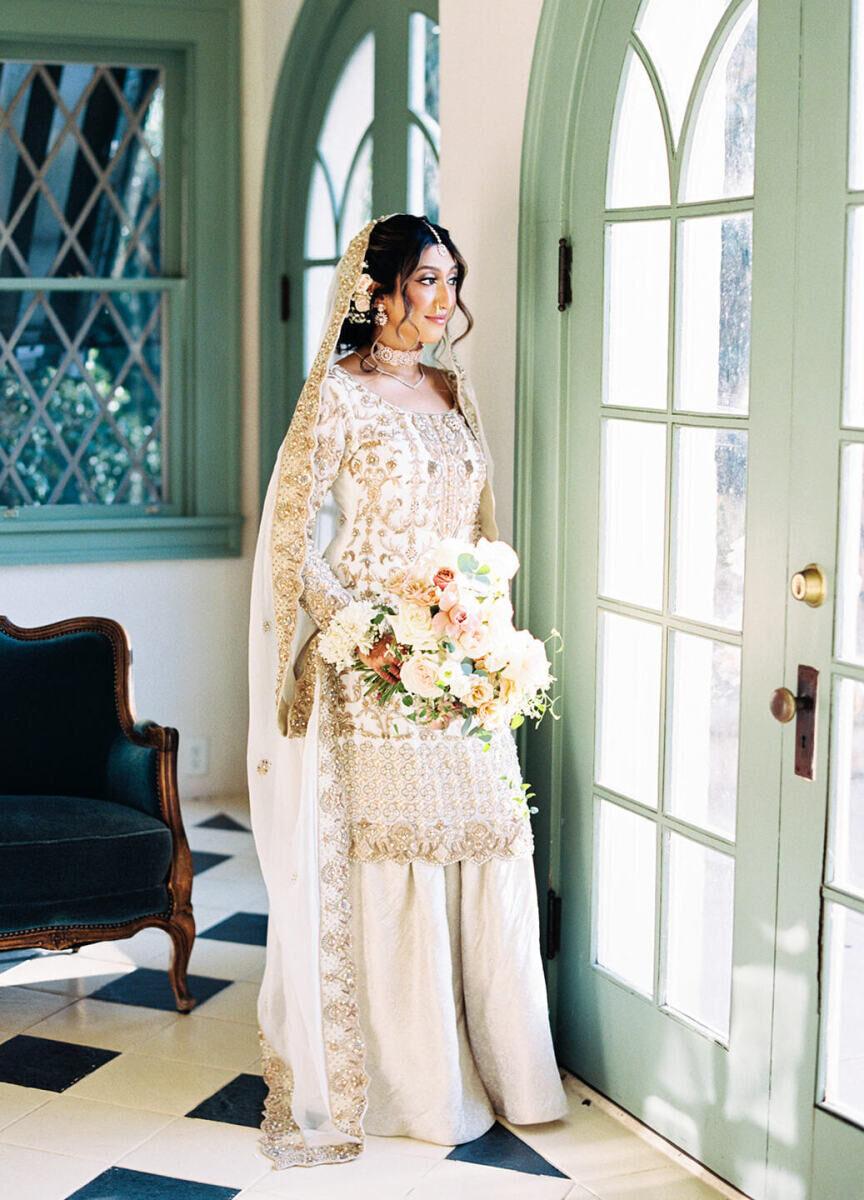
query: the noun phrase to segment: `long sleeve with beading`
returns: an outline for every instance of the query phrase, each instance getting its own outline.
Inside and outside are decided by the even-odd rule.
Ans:
[[[332,567],[316,544],[315,536],[316,520],[326,497],[351,453],[353,423],[349,403],[338,383],[327,377],[321,391],[319,410],[315,431],[316,444],[313,462],[314,477],[310,499],[310,511],[306,531],[306,554],[302,571],[303,591],[299,602],[322,632],[326,632],[332,617],[353,599],[351,592],[343,585]]]

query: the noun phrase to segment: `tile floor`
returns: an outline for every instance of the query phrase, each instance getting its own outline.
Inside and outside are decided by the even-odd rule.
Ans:
[[[572,1104],[566,1121],[512,1130],[500,1123],[474,1143],[454,1148],[401,1139],[370,1138],[363,1157],[350,1165],[275,1172],[257,1149],[257,1128],[264,1091],[258,1055],[255,1003],[264,960],[266,902],[243,802],[188,801],[183,809],[197,868],[193,896],[198,927],[189,985],[200,1002],[189,1016],[177,1015],[168,981],[169,938],[160,931],[146,930],[128,941],[97,944],[75,953],[23,952],[0,954],[0,1197],[20,1200],[230,1200],[236,1196],[312,1200],[581,1200],[702,1200],[739,1195],[574,1078],[564,1080]]]

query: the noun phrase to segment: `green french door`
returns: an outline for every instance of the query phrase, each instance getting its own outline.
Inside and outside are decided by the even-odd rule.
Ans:
[[[864,193],[864,18],[854,0],[622,0],[595,5],[572,144],[573,306],[565,321],[567,374],[563,700],[558,749],[563,808],[555,877],[563,898],[563,944],[557,971],[557,1039],[562,1062],[756,1200],[839,1200],[864,1195]],[[768,708],[777,688],[796,693],[802,664],[818,672],[815,748],[803,714],[783,726]],[[789,581],[810,564],[819,564],[827,584],[822,605],[795,599]]]

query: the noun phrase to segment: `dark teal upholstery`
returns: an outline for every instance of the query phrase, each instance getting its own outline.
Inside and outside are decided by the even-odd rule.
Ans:
[[[160,814],[156,777],[157,749],[134,745],[124,736],[115,707],[115,670],[111,640],[97,632],[81,631],[43,640],[19,641],[0,630],[0,713],[4,714],[0,737],[0,794],[77,796],[119,802],[159,818]]]
[[[120,803],[65,796],[33,796],[7,795],[0,797],[0,904],[46,902],[122,894],[157,887],[165,881],[171,863],[172,841],[170,830],[159,820]]]
[[[34,930],[82,926],[95,928],[94,937],[86,940],[99,940],[99,928],[108,929],[147,916],[169,913],[172,904],[165,885],[136,892],[128,892],[111,896],[45,903],[37,903],[0,905],[0,930],[5,935]]]

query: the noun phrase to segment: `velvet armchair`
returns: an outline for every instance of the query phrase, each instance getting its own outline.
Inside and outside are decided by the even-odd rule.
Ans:
[[[195,1003],[187,987],[187,968],[195,934],[191,903],[192,861],[181,817],[177,784],[178,730],[148,721],[135,723],[130,702],[131,653],[123,627],[108,618],[82,617],[34,628],[21,628],[0,617],[0,950],[25,947],[62,949],[129,937],[147,925],[165,929],[174,943],[170,979],[179,1011],[187,1012]]]

